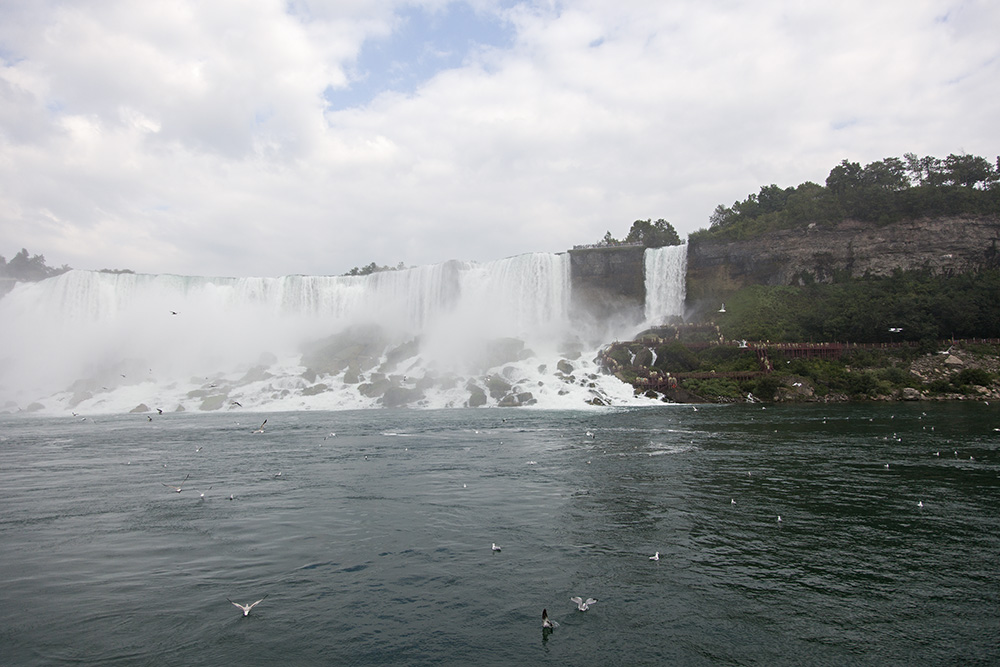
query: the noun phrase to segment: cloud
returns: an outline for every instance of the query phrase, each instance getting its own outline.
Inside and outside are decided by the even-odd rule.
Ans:
[[[998,47],[988,31],[1000,18],[993,3],[936,1],[871,3],[713,2],[407,2],[179,2],[168,3],[82,2],[6,2],[0,13],[0,254],[43,252],[51,264],[196,274],[259,275],[340,273],[368,262],[430,264],[451,259],[488,260],[531,251],[558,251],[611,234],[622,237],[635,218],[667,218],[683,235],[706,226],[714,206],[743,198],[763,185],[821,181],[842,158],[866,162],[911,151],[940,156],[965,151],[990,157],[996,150]]]

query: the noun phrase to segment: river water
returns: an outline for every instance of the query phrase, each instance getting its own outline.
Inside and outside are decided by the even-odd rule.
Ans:
[[[0,564],[0,662],[6,665],[284,664],[377,665],[808,665],[997,664],[1000,660],[1000,407],[974,402],[935,405],[673,406],[577,411],[517,410],[441,410],[191,414],[0,418]],[[572,595],[599,599],[586,613],[575,610]],[[266,597],[246,618],[227,599],[248,603]],[[540,616],[544,607],[561,626],[543,634]]]

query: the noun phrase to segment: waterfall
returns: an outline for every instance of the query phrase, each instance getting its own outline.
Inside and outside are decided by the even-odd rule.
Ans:
[[[288,276],[277,278],[224,278],[72,271],[38,283],[19,283],[0,302],[0,412],[21,409],[99,413],[138,410],[205,410],[242,408],[260,410],[341,409],[403,404],[418,407],[521,405],[576,408],[590,403],[617,404],[633,402],[631,387],[598,372],[592,351],[579,349],[581,337],[570,322],[570,270],[568,254],[533,253],[485,263],[455,261],[363,276]]]
[[[686,290],[687,244],[647,249],[644,256],[646,297],[645,306],[646,325],[653,326],[661,324],[673,317],[682,317],[684,313]]]

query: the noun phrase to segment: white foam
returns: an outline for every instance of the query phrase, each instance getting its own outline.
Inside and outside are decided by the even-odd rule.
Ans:
[[[489,393],[485,378],[499,373],[517,392],[530,393],[537,408],[581,408],[596,397],[603,404],[626,405],[650,402],[633,396],[632,387],[601,373],[594,363],[597,349],[585,349],[595,337],[570,320],[570,270],[568,254],[534,253],[482,264],[455,261],[364,276],[289,276],[277,278],[215,278],[74,271],[37,283],[21,283],[0,301],[0,410],[40,401],[45,412],[125,412],[143,403],[150,410],[334,410],[378,407],[379,399],[366,396],[342,372],[315,376],[302,365],[304,347],[356,325],[377,325],[389,342],[375,368],[364,370],[361,384],[371,381],[372,371],[389,361],[388,350],[403,343],[417,341],[389,372],[409,376],[403,386],[414,387],[422,378],[454,377],[453,383],[427,382],[421,385],[423,398],[412,405],[430,408],[463,407],[471,396],[466,383],[477,383],[487,394],[486,408],[496,406],[499,399]],[[646,310],[661,315],[677,311],[675,287],[665,287],[677,279],[679,250],[647,251],[647,288],[659,304]],[[523,340],[521,359],[488,362],[489,340]],[[569,374],[556,368],[560,361],[573,365]],[[659,296],[672,289],[669,304]],[[571,342],[577,349],[571,354],[564,352]]]

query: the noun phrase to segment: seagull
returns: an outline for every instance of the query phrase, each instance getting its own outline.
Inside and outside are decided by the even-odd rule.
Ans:
[[[552,630],[560,624],[554,621],[549,619],[547,613],[547,609],[543,609],[542,616],[542,628]]]
[[[229,601],[235,606],[242,609],[244,617],[248,616],[251,609],[253,608],[265,599],[269,595],[265,595],[264,597],[251,604],[245,605],[240,604],[233,601],[228,598],[226,599]]]
[[[162,415],[163,413],[163,412],[161,408],[157,408],[157,410],[158,414]]]
[[[723,302],[718,312],[721,313],[725,313],[726,311],[724,303]]]
[[[922,508],[923,506],[923,505],[922,501],[918,501],[918,507]]]
[[[500,552],[502,548],[495,543],[492,543],[492,551],[495,552]]]
[[[577,604],[579,611],[587,611],[591,605],[597,602],[598,600],[593,598],[589,598],[589,596],[585,602],[581,597],[570,597],[571,601]]]
[[[658,561],[660,557],[658,551],[654,554],[654,555],[649,557],[649,559],[654,561]]]
[[[182,490],[182,486],[177,486],[169,485],[164,483],[160,483],[163,485],[174,490],[176,493],[180,493]],[[188,474],[182,481],[182,483],[188,479],[190,475]]]
[[[782,520],[779,514],[776,521],[781,524]]]
[[[735,499],[731,499],[731,504],[733,505],[737,504],[736,503]]]
[[[177,311],[170,310],[171,314],[175,316],[179,314],[178,313]]]
[[[267,419],[265,419],[260,426],[258,430],[252,432],[255,433],[263,433],[264,431],[264,427],[267,423]]]

